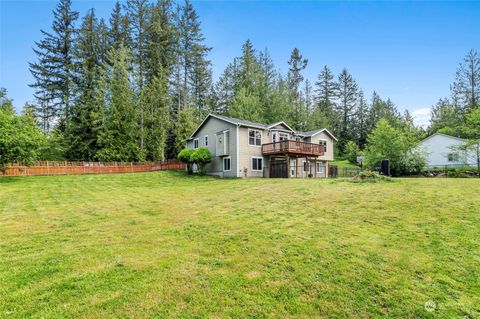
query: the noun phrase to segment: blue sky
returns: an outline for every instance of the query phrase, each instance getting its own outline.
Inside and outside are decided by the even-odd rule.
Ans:
[[[287,61],[293,48],[297,46],[309,62],[305,75],[313,82],[323,65],[329,65],[337,74],[344,66],[350,71],[369,97],[374,89],[383,97],[390,97],[401,110],[408,109],[419,116],[418,123],[423,122],[419,117],[427,115],[427,109],[440,98],[449,94],[449,85],[453,80],[456,67],[469,49],[480,50],[480,2],[305,2],[252,1],[248,2],[192,1],[201,19],[207,45],[213,47],[210,56],[213,63],[214,78],[218,77],[228,63],[239,54],[242,43],[249,37],[258,49],[268,48],[277,67],[283,71],[287,71]],[[41,38],[40,29],[49,30],[56,1],[0,1],[0,87],[6,87],[18,109],[27,101],[32,99],[32,90],[27,85],[33,81],[28,69],[28,62],[35,59],[32,49],[34,42]],[[108,18],[115,1],[93,1],[73,0],[74,8],[84,15],[88,9],[94,7],[98,16]]]

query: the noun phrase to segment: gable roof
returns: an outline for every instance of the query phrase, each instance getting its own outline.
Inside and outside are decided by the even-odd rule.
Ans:
[[[330,132],[325,128],[321,129],[320,129],[304,132],[298,132],[298,136],[299,135],[306,137],[313,137],[313,136],[318,134],[324,132],[326,133],[336,141],[338,141],[336,137]]]
[[[445,137],[454,139],[460,141],[465,142],[465,140],[461,138],[457,137],[442,133],[438,132],[435,133],[429,136],[421,141],[419,142],[422,143],[436,136],[443,136]]]
[[[326,129],[321,129],[313,131],[305,132],[296,131],[283,121],[277,122],[269,125],[261,123],[240,119],[212,113],[209,113],[197,128],[190,136],[188,140],[192,139],[195,134],[196,134],[211,116],[218,119],[229,123],[234,125],[241,126],[256,128],[261,129],[268,129],[280,124],[285,126],[295,134],[307,137],[308,136],[312,136],[325,131],[328,134],[337,141],[336,137],[332,134]]]
[[[189,139],[192,139],[193,137],[200,129],[206,122],[210,117],[213,117],[218,119],[229,123],[235,125],[240,126],[255,127],[253,128],[265,129],[267,126],[264,124],[249,121],[230,117],[222,115],[218,115],[210,112],[200,124],[194,132],[190,135]]]
[[[284,121],[280,121],[280,122],[273,123],[267,126],[268,130],[269,129],[278,125],[283,125],[291,131],[295,133],[296,131],[292,128],[286,123]]]

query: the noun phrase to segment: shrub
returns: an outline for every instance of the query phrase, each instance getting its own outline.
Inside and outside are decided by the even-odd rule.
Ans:
[[[205,147],[202,147],[196,150],[185,148],[177,155],[178,159],[187,164],[187,170],[188,174],[193,174],[193,164],[197,164],[198,166],[200,176],[206,174],[205,167],[206,164],[212,161],[212,155],[209,149]]]
[[[179,160],[187,164],[187,172],[190,176],[193,172],[192,163],[193,165],[192,156],[194,150],[193,150],[189,148],[184,148],[177,156]]]
[[[364,170],[357,175],[352,178],[351,181],[354,182],[374,182],[372,183],[379,182],[385,182],[393,180],[389,177],[382,175],[377,172],[368,170]]]
[[[205,167],[206,164],[212,161],[212,155],[209,149],[205,147],[202,147],[192,152],[190,158],[192,162],[197,164],[199,169],[199,173],[200,175],[204,175],[206,174]]]

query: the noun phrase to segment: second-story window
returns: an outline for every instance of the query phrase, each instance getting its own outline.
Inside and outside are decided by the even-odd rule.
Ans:
[[[249,130],[249,145],[257,146],[261,146],[262,133],[258,130]]]
[[[199,139],[197,138],[193,140],[194,144],[194,149],[197,149],[199,146]]]
[[[319,142],[320,145],[323,145],[324,151],[325,152],[327,152],[327,141],[322,139],[320,139]]]
[[[206,146],[208,146],[208,136],[207,134],[204,138],[205,147]]]
[[[279,133],[279,139],[280,141],[287,140],[288,140],[288,136],[290,136],[286,133]]]

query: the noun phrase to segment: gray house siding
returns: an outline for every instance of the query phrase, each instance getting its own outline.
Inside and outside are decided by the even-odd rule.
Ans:
[[[237,177],[237,132],[236,134],[237,127],[236,125],[223,121],[213,117],[209,117],[209,118],[192,138],[192,139],[187,142],[187,147],[194,148],[194,140],[198,138],[198,147],[208,147],[212,154],[212,162],[206,165],[206,172],[211,175],[216,175],[224,177]],[[228,131],[228,143],[227,147],[228,151],[228,156],[217,156],[217,144],[221,145],[221,143],[217,143],[217,134],[225,131]],[[230,157],[231,167],[230,171],[223,171],[223,157]],[[205,145],[205,136],[208,136],[208,146]],[[222,139],[222,143],[225,141]],[[225,136],[221,134],[222,137]]]

